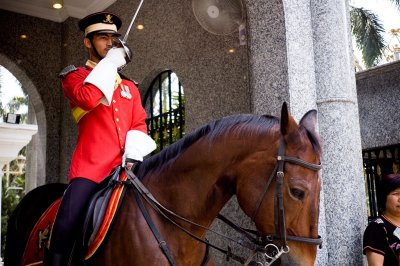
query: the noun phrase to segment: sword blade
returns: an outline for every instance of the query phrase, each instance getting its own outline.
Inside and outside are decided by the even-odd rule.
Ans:
[[[141,0],[137,9],[134,15],[126,32],[124,36],[123,40],[126,44],[127,38],[128,40],[129,33],[135,20],[138,13],[142,5],[144,0]]]

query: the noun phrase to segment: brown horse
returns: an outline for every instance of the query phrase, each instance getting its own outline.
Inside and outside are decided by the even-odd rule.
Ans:
[[[316,111],[312,110],[305,114],[298,125],[283,104],[281,119],[269,116],[247,115],[236,115],[212,122],[196,130],[168,148],[144,161],[137,171],[138,178],[130,174],[130,184],[137,185],[128,189],[110,233],[106,241],[90,260],[91,265],[214,265],[213,259],[206,261],[207,245],[198,240],[204,240],[208,228],[226,203],[236,194],[241,209],[253,220],[259,236],[254,244],[256,250],[266,253],[268,248],[262,248],[268,243],[274,244],[282,265],[314,265],[318,243],[318,230],[320,179],[318,172],[321,152],[315,129],[316,119]],[[146,188],[151,192],[150,196],[145,193],[138,197],[146,199],[144,205],[153,224],[162,239],[161,244],[166,244],[172,261],[163,252],[138,206],[135,191],[143,189],[146,193]]]

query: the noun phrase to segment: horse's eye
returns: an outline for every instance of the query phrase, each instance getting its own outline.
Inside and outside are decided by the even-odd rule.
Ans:
[[[303,200],[305,196],[305,192],[303,190],[296,188],[291,188],[290,190],[290,194],[294,197],[299,200]]]

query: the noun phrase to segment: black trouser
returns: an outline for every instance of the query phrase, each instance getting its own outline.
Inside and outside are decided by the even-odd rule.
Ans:
[[[82,225],[84,219],[83,215],[87,208],[90,199],[96,191],[97,183],[83,178],[74,178],[71,182],[65,192],[58,211],[53,227],[50,245],[50,250],[55,253],[69,256],[72,250],[78,231],[80,225]]]

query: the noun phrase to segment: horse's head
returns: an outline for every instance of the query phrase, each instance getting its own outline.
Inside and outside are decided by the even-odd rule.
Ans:
[[[247,164],[246,168],[252,170],[247,170],[238,181],[236,190],[238,201],[242,208],[254,221],[258,231],[263,235],[275,239],[274,243],[279,247],[289,246],[290,251],[281,257],[281,264],[286,265],[313,265],[316,255],[318,240],[319,195],[320,191],[320,178],[318,173],[321,153],[315,131],[316,121],[316,111],[312,110],[305,114],[298,125],[288,111],[285,103],[282,108],[280,127],[275,127],[273,142],[260,140],[258,151],[248,156],[243,162]],[[283,176],[278,172],[283,171]]]

